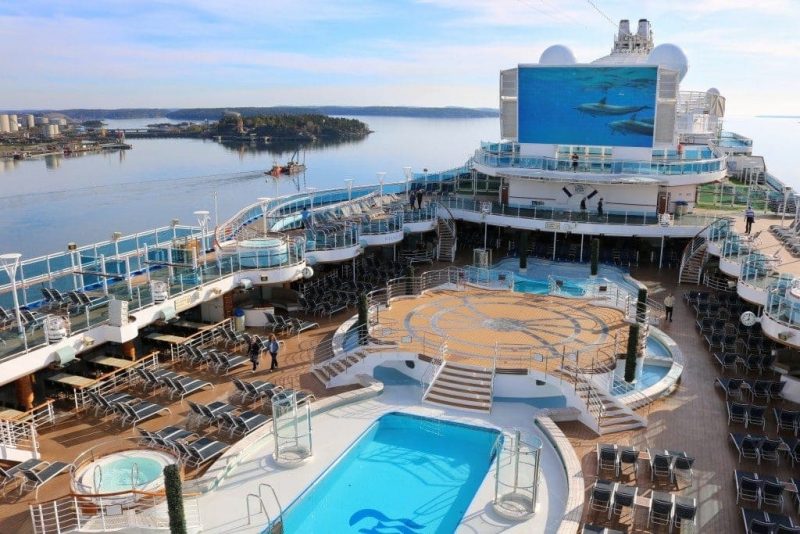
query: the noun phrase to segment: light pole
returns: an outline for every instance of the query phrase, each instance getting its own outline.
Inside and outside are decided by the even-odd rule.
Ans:
[[[266,237],[268,232],[267,223],[267,218],[266,214],[269,201],[272,199],[268,197],[259,197],[257,200],[259,201],[262,213],[263,223],[263,232]]]
[[[382,171],[377,173],[378,180],[379,180],[380,188],[380,192],[381,198],[383,195],[383,191],[384,179],[386,174],[387,173]]]
[[[208,247],[206,245],[206,241],[207,225],[209,221],[209,211],[205,210],[198,210],[193,212],[197,219],[198,223],[201,229],[201,245],[203,249],[203,262],[204,268],[206,265],[206,252]]]
[[[3,267],[9,278],[11,283],[14,308],[18,329],[20,336],[24,336],[24,331],[21,320],[16,284],[16,272],[20,262],[21,254],[19,253],[9,253],[7,254],[0,255],[0,263]]]
[[[484,250],[488,249],[487,248],[488,226],[488,215],[491,211],[491,202],[481,202],[481,212],[484,223],[485,228],[484,237]]]
[[[171,224],[173,236],[173,240],[177,239],[176,233],[176,229],[177,227],[180,223],[179,219],[176,218],[171,220]]]
[[[347,186],[348,194],[348,201],[352,200],[352,190],[353,178],[349,178],[344,180]]]
[[[119,243],[118,245],[119,240],[122,236],[122,233],[117,231],[112,233],[112,241],[114,242],[115,252],[115,259],[118,259],[119,255]]]
[[[306,187],[306,191],[309,193],[310,197],[310,211],[313,210],[314,206],[314,193],[316,192],[317,188],[313,187]]]
[[[409,193],[410,182],[412,173],[411,172],[412,168],[409,166],[404,166],[403,169],[405,175],[406,181],[406,185],[405,189],[406,197],[408,197]]]

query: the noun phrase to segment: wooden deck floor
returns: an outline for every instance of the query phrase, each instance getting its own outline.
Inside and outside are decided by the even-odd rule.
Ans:
[[[582,462],[586,486],[586,503],[596,476],[596,443],[611,443],[685,451],[696,458],[693,485],[682,480],[681,487],[651,483],[649,468],[640,462],[638,481],[622,476],[619,481],[637,485],[645,496],[649,497],[652,490],[671,491],[683,496],[696,497],[698,504],[698,531],[724,533],[744,532],[740,509],[736,504],[734,470],[739,469],[774,475],[784,479],[798,475],[788,459],[777,467],[772,463],[738,462],[738,456],[728,437],[729,432],[746,430],[742,425],[728,426],[725,399],[721,389],[714,386],[715,379],[720,376],[720,369],[695,327],[694,310],[679,297],[691,287],[683,286],[674,293],[677,299],[673,323],[662,323],[661,328],[678,343],[685,357],[685,366],[679,388],[672,395],[638,411],[649,419],[647,428],[597,437],[594,433],[579,423],[560,424]],[[652,532],[647,526],[647,508],[638,507],[634,518],[627,510],[619,521],[611,524],[614,528],[628,532]],[[654,298],[662,299],[668,289],[675,289],[656,272],[640,272],[633,275],[648,285]],[[765,434],[774,437],[778,432],[770,409]],[[784,514],[790,514],[797,522],[796,507],[788,494]],[[596,523],[603,522],[602,514],[588,512],[588,505],[584,512],[584,519]],[[754,434],[762,434],[761,429],[749,427]]]
[[[287,387],[311,390],[317,397],[335,394],[352,388],[339,388],[326,390],[318,380],[309,373],[318,347],[329,345],[332,333],[345,317],[349,317],[354,311],[338,315],[331,321],[322,320],[320,329],[307,331],[298,336],[285,337],[285,346],[279,354],[279,370],[269,373],[269,355],[264,356],[256,373],[252,375],[250,364],[227,376],[219,376],[209,371],[198,371],[179,365],[173,370],[215,383],[214,389],[194,394],[186,398],[196,402],[207,403],[216,400],[227,401],[234,390],[230,377],[239,377],[245,380],[262,379]],[[82,452],[100,443],[116,437],[131,437],[137,435],[128,427],[122,427],[112,418],[98,418],[85,413],[78,417],[69,417],[53,426],[40,429],[40,450],[43,460],[72,462]],[[0,500],[0,534],[31,533],[29,506],[35,502],[33,491],[19,497],[15,487]],[[153,431],[173,424],[184,425],[189,409],[188,404],[170,400],[168,396],[143,392],[135,387],[130,394],[170,407],[172,413],[154,418],[141,424],[141,428]],[[69,493],[70,474],[63,474],[44,486],[39,493],[39,501],[46,501]],[[221,435],[208,428],[200,433],[224,441],[232,442],[226,434]],[[258,402],[249,406],[253,409],[264,411]],[[70,408],[68,403],[61,407],[65,410]],[[252,332],[263,335],[260,329]]]

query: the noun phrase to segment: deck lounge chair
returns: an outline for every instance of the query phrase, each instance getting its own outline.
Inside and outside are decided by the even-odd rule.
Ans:
[[[746,534],[771,534],[776,528],[776,524],[771,521],[765,511],[742,508],[742,515]]]
[[[672,496],[668,493],[653,491],[648,514],[648,526],[653,525],[657,525],[667,527],[672,523],[673,505]]]
[[[142,400],[134,404],[123,404],[119,405],[119,409],[122,423],[135,425],[140,422],[155,416],[161,412],[166,412],[171,413],[170,409],[148,401]]]
[[[237,378],[233,378],[232,380],[242,401],[242,402],[253,401],[263,397],[270,396],[282,390],[283,388],[269,382],[257,380],[252,382],[247,382]]]
[[[779,408],[774,408],[774,414],[778,431],[791,431],[796,436],[798,432],[798,421],[800,421],[800,411],[790,410],[786,410]]]
[[[765,460],[774,461],[779,466],[780,454],[780,449],[784,442],[780,439],[772,439],[766,438],[761,441],[759,448],[759,460]]]
[[[697,502],[695,498],[683,497],[675,495],[674,498],[674,507],[672,523],[670,530],[674,527],[682,533],[686,532],[687,523],[691,525],[693,533],[696,526],[697,516]]]
[[[650,466],[651,476],[651,480],[653,480],[657,477],[665,477],[671,481],[672,481],[673,477],[672,464],[673,466],[672,458],[668,455],[657,453],[651,453]]]
[[[102,410],[104,416],[118,411],[119,406],[135,400],[136,398],[126,393],[112,393],[104,395],[88,390],[87,395],[91,401],[95,406],[95,416],[98,416]]]
[[[209,382],[187,377],[177,376],[179,377],[170,377],[164,379],[170,390],[170,398],[171,400],[174,394],[179,394],[181,401],[186,396],[206,388],[214,389],[214,385]]]
[[[252,411],[245,411],[238,415],[230,413],[220,413],[218,417],[222,422],[223,426],[227,427],[230,435],[238,434],[245,435],[265,424],[269,421],[269,417],[260,413]]]
[[[789,526],[778,524],[775,531],[775,534],[800,534],[800,527],[796,526]]]
[[[776,525],[775,533],[782,532],[786,532],[786,529],[790,529],[790,532],[797,528],[792,518],[788,516],[777,513],[771,512],[767,514],[771,522],[775,523]]]
[[[765,403],[770,401],[770,392],[772,385],[772,381],[764,380],[748,380],[744,382],[749,386],[748,390],[751,396],[752,401],[763,400]]]
[[[735,353],[715,353],[714,356],[717,361],[721,367],[721,371],[724,375],[725,370],[729,370],[736,371],[736,363],[738,359],[738,355]]]
[[[623,473],[625,464],[632,466],[634,474],[634,480],[638,479],[638,462],[640,451],[633,447],[621,447],[618,452],[619,474]]]
[[[693,465],[695,461],[695,458],[687,456],[677,456],[674,460],[672,472],[673,482],[677,482],[677,476],[680,475],[688,479],[691,485],[693,478]]]
[[[58,475],[66,471],[72,464],[61,462],[55,462],[49,463],[45,462],[36,470],[31,469],[19,470],[25,478],[20,486],[20,494],[24,491],[31,489],[35,489],[35,496],[38,500],[38,492],[41,487]]]
[[[228,444],[205,437],[199,439],[186,445],[184,450],[189,455],[182,458],[185,462],[196,467],[210,460],[221,453],[229,447]]]
[[[715,380],[715,385],[720,386],[725,393],[726,400],[732,396],[736,396],[737,398],[741,398],[742,386],[744,382],[742,379],[734,378],[719,378]]]
[[[238,367],[249,364],[249,359],[244,356],[215,351],[210,351],[211,359],[215,364],[214,369],[217,373],[224,372],[225,374]]]
[[[758,478],[762,481],[761,494],[761,499],[762,505],[768,505],[776,507],[782,511],[784,504],[784,484],[774,476],[761,476]]]
[[[741,366],[748,372],[760,371],[761,367],[761,361],[762,357],[757,354],[751,354],[744,357],[737,357],[737,364]]]
[[[740,470],[734,470],[735,485],[737,494],[736,502],[737,506],[740,502],[748,502],[752,503],[758,508],[760,508],[761,502],[761,492],[762,482],[758,479],[758,475],[754,473]]]
[[[619,470],[618,458],[616,445],[604,444],[598,443],[596,447],[597,465],[597,471],[598,475],[601,471],[608,470],[612,470],[615,477],[618,476]]]
[[[765,428],[766,420],[765,416],[767,408],[766,406],[749,405],[747,409],[747,421],[745,425],[747,427],[751,425],[760,425],[762,428],[762,432]]]
[[[608,480],[601,480],[596,481],[591,492],[589,504],[590,511],[595,512],[601,512],[605,514],[610,518],[611,512],[611,505],[613,494],[614,483]]]
[[[297,334],[315,328],[319,328],[319,323],[315,322],[301,320],[293,317],[288,319],[288,320],[291,325],[291,329],[292,333]]]
[[[743,404],[735,402],[727,402],[728,424],[734,423],[745,424],[746,426],[747,420],[747,413],[748,405]]]
[[[42,461],[37,459],[30,459],[8,468],[4,468],[0,466],[0,489],[4,489],[10,483],[18,479],[17,476],[24,470],[31,470],[41,466]]]
[[[773,381],[770,387],[769,396],[770,400],[774,400],[781,401],[783,400],[783,396],[782,392],[786,385],[786,381]]]
[[[610,517],[615,515],[622,516],[622,508],[629,508],[632,514],[635,509],[635,503],[638,487],[617,483],[615,486],[613,494],[613,498],[610,513]]]
[[[736,448],[739,456],[739,463],[743,459],[757,460],[755,461],[760,464],[760,451],[759,453],[761,439],[753,438],[749,434],[735,433],[730,433],[730,438],[733,444]]]

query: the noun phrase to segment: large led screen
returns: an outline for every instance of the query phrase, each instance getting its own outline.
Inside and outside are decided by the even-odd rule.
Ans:
[[[620,67],[570,66],[566,67],[519,67],[518,72],[519,81],[518,100],[518,141],[524,143],[644,147],[653,147],[654,124],[657,81],[657,67]]]

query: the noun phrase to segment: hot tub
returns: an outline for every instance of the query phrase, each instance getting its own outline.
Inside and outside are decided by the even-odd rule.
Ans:
[[[122,492],[131,490],[148,491],[154,491],[163,488],[163,478],[162,473],[165,466],[177,463],[177,458],[169,453],[142,449],[111,453],[79,466],[73,477],[73,490],[77,493],[96,494]]]

